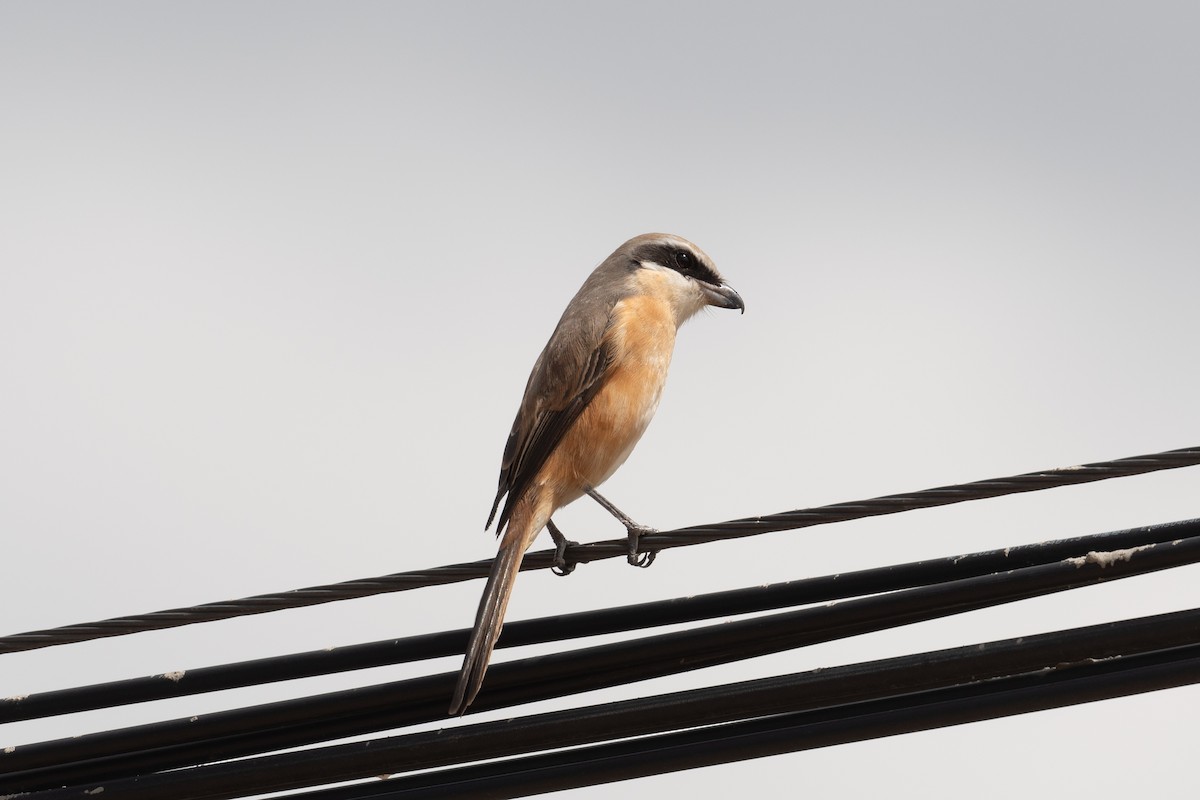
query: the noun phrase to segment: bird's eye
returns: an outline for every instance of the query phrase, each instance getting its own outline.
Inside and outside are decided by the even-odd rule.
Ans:
[[[685,251],[679,251],[676,255],[676,260],[680,266],[687,266],[691,265],[692,261],[690,254]]]

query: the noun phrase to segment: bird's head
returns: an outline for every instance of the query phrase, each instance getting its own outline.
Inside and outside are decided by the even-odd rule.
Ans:
[[[694,244],[684,238],[670,234],[652,233],[634,237],[621,248],[628,254],[630,268],[636,271],[645,271],[649,274],[634,276],[637,283],[643,287],[666,293],[676,312],[677,323],[682,322],[706,306],[745,310],[744,303],[739,294],[725,282],[710,257]]]

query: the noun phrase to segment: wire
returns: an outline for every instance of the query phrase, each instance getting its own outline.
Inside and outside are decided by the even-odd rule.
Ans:
[[[1080,666],[1078,670],[1050,676],[1027,675],[984,682],[976,681],[926,696],[900,697],[817,712],[769,717],[721,726],[422,774],[362,785],[286,795],[287,800],[415,800],[517,797],[641,777],[1003,717],[1187,685],[1200,682],[1200,654],[1194,649],[1155,655],[1139,661],[1130,660]]]
[[[876,498],[655,533],[643,537],[644,550],[653,551],[888,514],[1165,470],[1200,464],[1200,446],[1160,453],[1048,470]],[[194,624],[468,580],[488,575],[491,559],[269,594],[9,635],[0,638],[0,654]],[[619,539],[570,546],[566,553],[568,561],[583,563],[628,555],[627,540]],[[521,570],[545,569],[553,565],[554,550],[544,550],[527,554]]]
[[[896,626],[903,625],[1200,561],[1200,536],[944,583],[816,607],[497,664],[489,672],[489,682],[472,707],[481,711],[664,676]],[[0,773],[5,791],[31,791],[90,781],[110,781],[139,774],[243,756],[408,725],[445,719],[447,699],[457,675],[445,673],[390,683],[49,742],[22,745],[0,756]]]
[[[778,609],[911,588],[1051,562],[1093,551],[1111,551],[1200,535],[1200,519],[1189,520],[858,571],[606,609],[507,623],[498,647],[514,647]],[[461,654],[470,630],[462,629],[287,655],[60,690],[30,694],[0,703],[0,724],[123,705]]]
[[[961,689],[952,694],[942,690],[1014,676],[1036,675],[1038,684],[1110,674],[1114,666],[1125,672],[1181,662],[1200,663],[1200,608],[1186,611],[755,680],[436,731],[416,733],[106,782],[103,795],[111,800],[218,800],[352,780],[388,773],[402,773],[626,738],[721,725],[720,740],[746,735],[750,726],[728,724],[773,717],[766,725],[771,731],[835,719],[856,719],[883,709],[865,710],[864,704],[911,704],[910,696],[921,692],[920,705],[943,704],[962,697]],[[398,780],[310,795],[314,797],[364,797],[393,793],[410,782]],[[99,787],[84,785],[32,796],[30,800],[57,800],[84,796]],[[669,739],[640,739],[640,750],[661,751]],[[592,783],[586,770],[555,789]],[[594,752],[574,750],[569,763],[595,761]],[[445,781],[445,773],[433,773],[444,780],[438,786],[461,785],[460,780]],[[512,765],[530,760],[504,762],[504,774],[513,774]],[[1200,680],[1200,672],[1192,668],[1191,683]]]

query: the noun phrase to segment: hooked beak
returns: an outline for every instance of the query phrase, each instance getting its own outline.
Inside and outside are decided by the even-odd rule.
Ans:
[[[745,309],[744,302],[736,290],[726,284],[716,285],[704,283],[703,288],[708,304],[724,308],[737,309],[744,313]]]

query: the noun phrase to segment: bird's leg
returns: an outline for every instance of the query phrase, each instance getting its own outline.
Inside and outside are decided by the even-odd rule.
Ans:
[[[567,562],[565,555],[568,547],[579,543],[567,539],[552,521],[548,520],[546,526],[555,544],[556,550],[552,572],[559,576],[566,576],[573,572],[577,565],[577,562]]]
[[[656,529],[637,523],[591,487],[586,487],[585,492],[626,527],[628,539],[628,554],[627,559],[629,564],[638,567],[649,567],[655,559],[656,555],[655,550],[639,554],[639,543],[641,536],[657,532]]]

